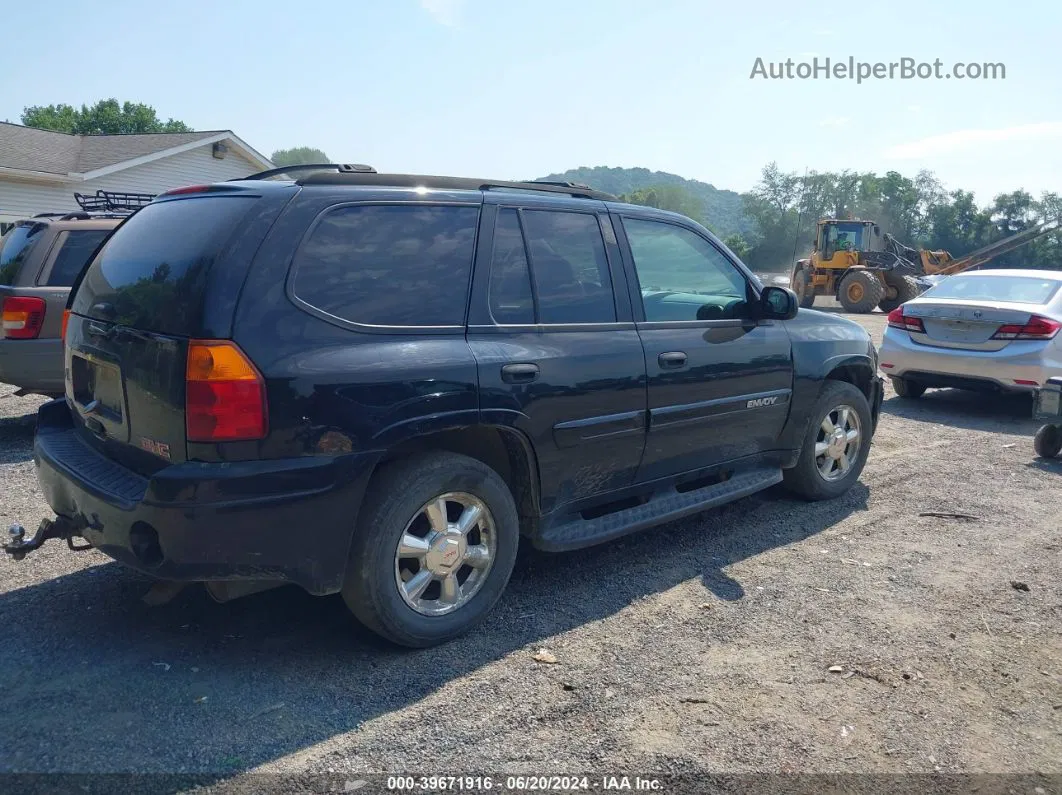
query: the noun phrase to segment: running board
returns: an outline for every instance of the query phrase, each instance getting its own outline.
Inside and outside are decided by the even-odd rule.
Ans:
[[[570,521],[542,528],[532,539],[533,546],[542,550],[556,552],[573,550],[598,544],[659,524],[671,521],[724,504],[758,492],[782,481],[782,471],[777,468],[760,468],[736,474],[728,480],[682,493],[673,487],[656,493],[646,503],[590,519],[576,518]]]

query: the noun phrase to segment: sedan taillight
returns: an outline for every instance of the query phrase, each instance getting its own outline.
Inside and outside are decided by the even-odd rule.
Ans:
[[[917,333],[924,333],[925,331],[922,319],[917,317],[907,316],[903,314],[903,308],[901,307],[890,311],[886,319],[890,327]]]
[[[1027,323],[1023,325],[1015,324],[1007,324],[1000,326],[992,338],[999,340],[1045,340],[1053,338],[1062,326],[1058,321],[1036,315],[1032,315]]]

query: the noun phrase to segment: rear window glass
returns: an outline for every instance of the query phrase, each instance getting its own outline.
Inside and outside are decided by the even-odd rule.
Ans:
[[[111,231],[107,229],[100,230],[72,230],[65,233],[47,279],[47,286],[71,286],[87,262],[90,256]]]
[[[256,200],[252,197],[198,197],[151,204],[139,211],[114,232],[88,269],[73,301],[72,310],[77,313],[137,328],[173,334],[186,334],[197,324],[202,308],[207,273],[239,222]]]
[[[299,300],[334,317],[357,324],[381,326],[463,326],[479,211],[478,206],[356,205],[333,209],[315,226],[297,254],[292,289]]]
[[[46,229],[48,225],[37,223],[18,224],[0,239],[0,285],[10,285],[14,284],[21,266],[36,243],[43,237],[41,233]]]
[[[995,276],[970,274],[952,276],[945,279],[925,293],[926,297],[983,301],[999,301],[1034,304],[1043,304],[1049,301],[1059,287],[1060,282],[1054,279],[1020,276]]]

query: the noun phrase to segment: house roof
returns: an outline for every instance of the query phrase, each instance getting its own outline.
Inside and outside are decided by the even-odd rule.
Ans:
[[[229,130],[179,133],[100,135],[76,135],[27,127],[0,121],[0,168],[65,176],[83,174],[103,169],[114,170],[123,163],[134,160],[139,162],[165,156],[170,150],[190,148],[196,144],[230,139],[238,145],[252,161],[258,160],[266,169],[272,166],[266,158],[244,143]]]

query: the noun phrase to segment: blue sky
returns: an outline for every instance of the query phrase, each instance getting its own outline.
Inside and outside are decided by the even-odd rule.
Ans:
[[[859,4],[778,2],[711,3],[692,0],[407,0],[291,3],[185,0],[167,5],[101,0],[90,5],[54,0],[41,4],[6,4],[0,26],[5,45],[0,74],[0,118],[17,122],[24,105],[92,102],[105,96],[141,101],[198,129],[229,128],[267,156],[277,147],[316,145],[337,161],[367,162],[382,170],[524,179],[583,165],[646,166],[742,191],[752,187],[764,163],[775,159],[783,169],[933,170],[948,188],[973,189],[983,204],[1004,189],[1062,190],[1061,5],[1037,1],[1009,6],[986,2]],[[1003,62],[1005,81],[925,80],[750,80],[755,59],[807,61],[814,57],[890,62],[906,56],[920,61]]]

